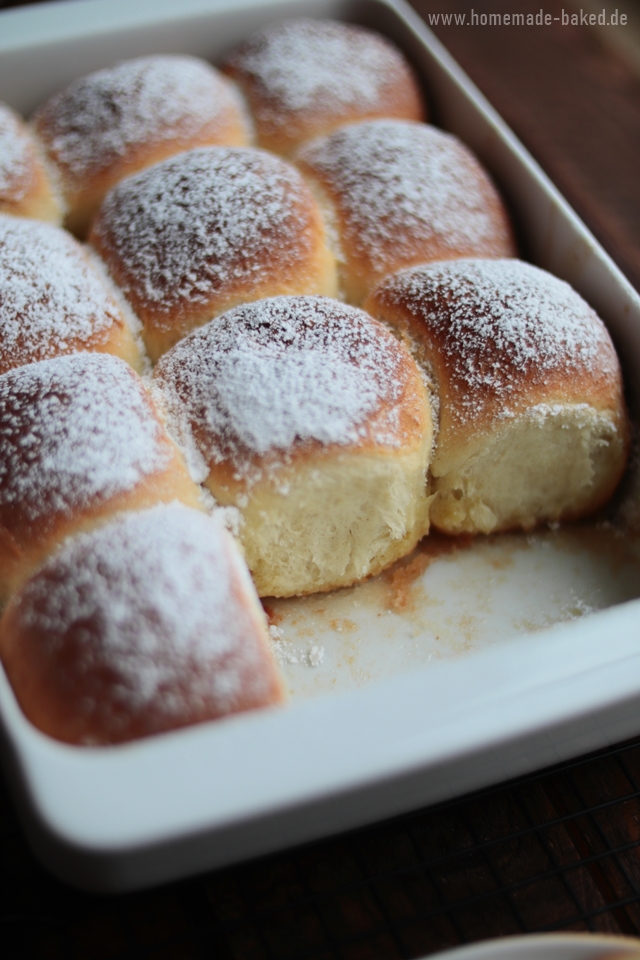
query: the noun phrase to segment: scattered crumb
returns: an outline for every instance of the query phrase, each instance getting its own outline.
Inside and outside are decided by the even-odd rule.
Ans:
[[[597,604],[591,603],[574,591],[571,591],[564,607],[561,611],[562,620],[571,620],[580,618],[586,616],[595,612],[598,608]]]
[[[325,656],[325,648],[314,643],[306,650],[295,646],[284,639],[283,631],[273,624],[268,627],[274,653],[277,660],[281,666],[288,665],[302,665],[314,668],[321,666]]]
[[[325,651],[324,647],[316,645],[312,645],[307,655],[308,664],[312,667],[318,667],[324,662]]]
[[[276,659],[281,666],[289,664],[297,665],[300,662],[294,648],[284,640],[272,640],[272,646]]]

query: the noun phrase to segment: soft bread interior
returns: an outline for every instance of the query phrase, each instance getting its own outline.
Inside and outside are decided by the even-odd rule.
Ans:
[[[284,596],[317,592],[348,585],[368,575],[374,574],[410,550],[428,530],[428,502],[425,496],[425,474],[430,450],[425,442],[420,448],[407,451],[383,450],[376,453],[351,451],[327,457],[306,460],[288,471],[279,471],[277,479],[267,477],[254,486],[248,504],[241,495],[235,502],[242,514],[241,537],[248,565],[260,596]],[[229,504],[229,492],[218,488],[214,471],[206,483],[220,503]]]
[[[598,410],[585,403],[571,404],[541,404],[498,425],[494,424],[490,433],[482,433],[448,455],[444,463],[436,456],[431,466],[434,496],[429,517],[435,527],[449,533],[488,533],[513,528],[531,529],[542,518],[547,520],[574,519],[591,512],[607,500],[615,487],[624,468],[626,453],[626,435],[614,413]]]

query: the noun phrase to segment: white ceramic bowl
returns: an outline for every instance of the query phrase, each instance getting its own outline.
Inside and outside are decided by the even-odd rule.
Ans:
[[[612,960],[625,957],[633,957],[640,958],[640,939],[592,934],[540,934],[494,939],[430,955],[429,960]]]

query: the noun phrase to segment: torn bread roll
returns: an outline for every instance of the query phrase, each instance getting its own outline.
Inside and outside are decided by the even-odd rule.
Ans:
[[[52,222],[58,224],[62,222],[62,205],[40,152],[31,132],[20,116],[6,104],[0,102],[0,212]]]
[[[269,24],[253,35],[227,58],[221,68],[239,84],[247,100],[254,120],[258,145],[277,153],[289,155],[304,141],[316,136],[325,135],[346,124],[379,117],[393,117],[412,120],[426,120],[426,109],[416,76],[401,51],[385,37],[364,27],[328,20],[321,21],[301,18]]]
[[[258,149],[203,148],[179,155],[119,184],[107,197],[89,238],[142,322],[144,340],[153,361],[194,328],[239,303],[282,294],[334,294],[336,289],[335,261],[327,245],[323,220],[317,203],[298,171],[283,160]]]
[[[106,352],[118,356],[140,371],[143,362],[138,345],[118,305],[87,256],[86,250],[64,230],[49,224],[0,215],[0,375],[18,366],[62,355],[84,351]]]
[[[77,79],[42,105],[33,117],[34,128],[58,177],[67,207],[65,226],[82,238],[85,234],[106,192],[123,178],[177,153],[203,145],[246,146],[250,137],[248,123],[240,97],[231,82],[204,60],[188,56],[168,55],[144,57],[126,61]]]
[[[119,510],[140,508],[176,499],[195,507],[199,505],[198,487],[189,478],[182,456],[169,437],[140,378],[124,361],[105,354],[80,353],[23,366],[0,376],[0,597],[5,597],[67,534],[95,525]]]
[[[467,257],[509,257],[517,254],[507,211],[491,179],[472,152],[454,136],[424,124],[392,120],[381,120],[352,125],[304,146],[295,160],[322,202],[337,239],[340,284],[348,302],[359,305],[381,279],[398,270],[418,263]]]
[[[238,507],[241,515],[240,536],[259,595],[285,596],[325,591],[352,583],[377,572],[411,550],[428,529],[425,481],[432,443],[431,414],[425,384],[408,350],[384,327],[362,311],[323,297],[271,298],[234,309],[178,343],[156,366],[153,377],[188,459],[200,461],[201,477],[220,504]]]
[[[609,334],[596,313],[568,284],[537,268],[517,260],[460,260],[415,267],[386,280],[366,302],[367,310],[399,331],[430,379],[439,406],[439,428],[431,467],[433,500],[429,514],[434,527],[449,533],[488,533],[516,528],[529,529],[539,522],[576,519],[593,513],[609,500],[624,471],[629,445],[629,428],[619,362]]]
[[[113,744],[281,702],[285,694],[270,647],[265,616],[235,542],[219,521],[174,503],[122,515],[98,529],[68,539],[11,600],[0,624],[0,653],[7,675],[24,713],[35,726],[52,737],[75,744]]]

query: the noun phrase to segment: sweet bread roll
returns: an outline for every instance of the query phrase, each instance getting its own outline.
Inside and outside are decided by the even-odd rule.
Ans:
[[[105,354],[80,353],[23,366],[0,376],[0,597],[5,596],[65,535],[104,520],[117,510],[136,509],[175,498],[195,507],[199,504],[197,488],[190,479],[180,453],[169,438],[140,378],[122,360]]]
[[[202,478],[220,504],[236,506],[241,514],[240,536],[259,595],[283,596],[323,591],[352,583],[375,572],[411,550],[428,528],[425,479],[432,443],[431,413],[423,379],[409,352],[388,330],[361,311],[329,299],[311,297],[272,298],[236,308],[181,341],[158,363],[153,374],[172,423],[192,462],[199,456]]]
[[[122,288],[143,324],[143,336],[153,361],[189,331],[236,304],[274,295],[299,293],[330,294],[335,292],[335,261],[326,244],[324,227],[318,204],[296,169],[279,158],[255,149],[199,149],[178,156],[121,183],[106,198],[90,239],[104,260],[117,284]]]
[[[250,141],[247,121],[239,95],[231,83],[205,61],[190,56],[147,56],[123,62],[75,80],[65,89],[51,97],[36,113],[33,120],[35,130],[58,174],[68,209],[65,225],[79,236],[84,237],[104,196],[113,185],[131,174],[179,152],[203,145],[245,145]]]
[[[328,20],[295,19],[270,24],[252,36],[226,59],[223,68],[240,86],[249,104],[254,120],[259,145],[285,155],[291,154],[298,145],[309,138],[327,134],[348,123],[379,117],[393,117],[412,120],[426,120],[426,110],[416,77],[402,53],[385,37],[361,27]]]
[[[348,127],[304,146],[297,157],[299,167],[324,201],[339,238],[340,279],[348,301],[358,305],[384,276],[413,264],[464,257],[508,257],[517,254],[507,212],[491,180],[469,149],[455,137],[427,125],[382,119]]]
[[[568,284],[533,266],[516,260],[461,260],[414,267],[386,280],[365,303],[368,310],[400,331],[429,377],[439,403],[439,429],[431,469],[434,498],[429,514],[434,527],[449,533],[487,533],[514,528],[529,529],[539,522],[576,519],[595,512],[612,494],[624,470],[629,444],[629,429],[619,363],[608,332],[596,314]]]
[[[0,624],[0,651],[5,669],[24,714],[41,730],[57,739],[78,744],[113,744],[281,701],[284,693],[270,649],[264,614],[234,541],[221,525],[206,515],[175,504],[123,515],[97,530],[69,539],[12,599]]]
[[[0,101],[0,213],[8,213],[18,216],[31,217],[60,224],[62,218],[62,207],[38,149],[28,128],[19,115]]]
[[[138,346],[118,307],[80,245],[65,231],[49,224],[0,215],[0,375],[18,366],[60,355],[85,351],[108,352],[120,357],[137,369],[141,368],[142,360]]]

